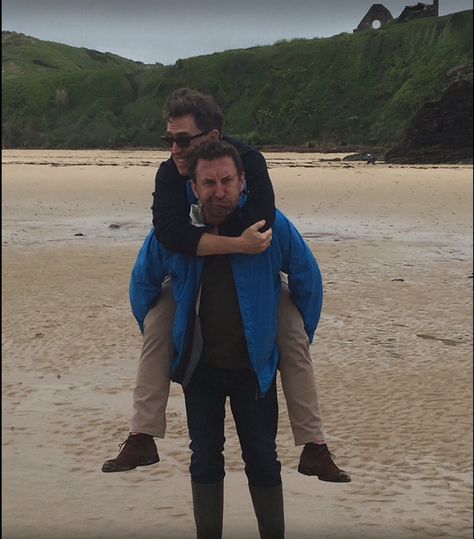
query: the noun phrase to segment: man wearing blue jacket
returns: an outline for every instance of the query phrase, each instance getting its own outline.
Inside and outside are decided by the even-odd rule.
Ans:
[[[153,211],[154,232],[157,239],[167,250],[190,256],[208,256],[224,254],[258,254],[266,249],[271,239],[275,210],[273,189],[264,156],[256,149],[223,134],[223,113],[212,97],[189,88],[180,88],[169,95],[164,106],[163,113],[167,128],[163,139],[170,148],[170,158],[161,164],[156,175]],[[133,399],[134,412],[129,435],[116,458],[106,460],[101,468],[103,472],[121,472],[156,463],[160,461],[154,438],[164,438],[166,430],[166,413],[170,384],[170,366],[174,353],[172,330],[176,305],[170,284],[166,283],[161,289],[158,299],[148,313],[142,327],[143,345],[138,364]],[[314,381],[312,360],[302,317],[285,283],[281,288],[277,339],[280,355],[279,371],[295,445],[303,447],[298,466],[300,473],[331,482],[350,482],[350,475],[336,465],[325,441],[317,389]],[[188,162],[196,148],[211,140],[224,140],[237,149],[244,167],[246,188],[244,204],[218,225],[218,234],[210,234],[207,226],[198,226],[190,220],[190,205],[196,200],[189,186]]]
[[[146,315],[156,300],[165,277],[171,278],[176,307],[173,335],[175,354],[171,367],[171,379],[183,384],[192,454],[190,470],[192,482],[194,512],[198,538],[220,538],[222,534],[224,461],[223,457],[225,400],[229,397],[245,464],[245,469],[261,537],[275,539],[284,537],[283,496],[275,443],[278,415],[275,379],[279,358],[276,344],[278,307],[281,287],[280,272],[286,273],[293,300],[302,315],[308,340],[312,341],[320,315],[323,295],[321,275],[316,261],[302,237],[284,215],[276,211],[271,245],[259,255],[238,254],[192,257],[169,251],[158,243],[152,231],[140,252],[132,274],[130,295],[133,312],[142,330]],[[190,166],[192,188],[199,202],[192,208],[191,217],[196,226],[216,227],[240,209],[245,184],[242,164],[238,153],[233,146],[221,141],[212,141],[198,147]]]

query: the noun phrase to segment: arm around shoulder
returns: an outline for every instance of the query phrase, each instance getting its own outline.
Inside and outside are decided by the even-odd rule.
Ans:
[[[248,158],[244,158],[245,173],[247,188],[249,192],[246,205],[242,208],[242,224],[246,228],[258,220],[266,220],[266,228],[271,228],[275,219],[275,197],[265,158],[260,151],[254,149],[250,153]]]
[[[156,237],[169,251],[176,252],[190,256],[196,256],[197,245],[205,229],[192,226],[189,217],[189,204],[187,192],[187,179],[179,175],[174,165],[168,161],[160,165],[155,177],[155,190],[153,194],[153,224]]]
[[[238,237],[233,237],[217,235],[209,233],[204,233],[201,237],[197,247],[197,255],[202,256],[221,254],[259,254],[267,249],[272,239],[272,229],[261,231],[266,222],[262,220],[255,223],[249,227]]]

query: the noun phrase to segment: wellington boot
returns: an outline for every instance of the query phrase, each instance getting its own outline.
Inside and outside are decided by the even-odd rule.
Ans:
[[[284,539],[285,532],[284,517],[284,511],[282,485],[267,488],[261,487],[255,487],[249,486],[253,505],[257,519],[261,539]]]
[[[196,535],[197,539],[221,539],[223,526],[223,481],[213,484],[203,484],[192,482],[192,490],[194,515],[196,526]]]

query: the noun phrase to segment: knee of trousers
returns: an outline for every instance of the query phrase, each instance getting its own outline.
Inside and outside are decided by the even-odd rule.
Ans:
[[[165,284],[162,289],[159,298],[149,311],[144,321],[145,331],[147,326],[154,328],[172,328],[176,310],[176,305],[172,291],[172,288],[170,284]]]
[[[221,459],[223,454],[225,441],[225,437],[215,436],[215,437],[204,435],[205,436],[198,437],[192,436],[190,445],[189,446],[192,452],[192,459],[196,461],[204,463],[208,461],[211,462],[216,461]]]
[[[278,328],[277,333],[278,345],[282,347],[287,341],[290,345],[292,341],[302,343],[309,341],[304,326],[304,321],[301,313],[294,303],[290,293],[286,287],[282,285],[278,314]]]
[[[164,354],[172,354],[174,349],[172,334],[175,312],[175,304],[170,290],[168,290],[166,296],[159,299],[157,303],[151,308],[146,317],[144,322],[143,343],[143,352],[146,353],[162,352]]]
[[[251,485],[258,486],[273,486],[278,485],[281,480],[280,474],[281,470],[281,463],[278,461],[275,443],[260,443],[257,448],[248,447],[243,450],[242,457],[245,463],[245,471]]]

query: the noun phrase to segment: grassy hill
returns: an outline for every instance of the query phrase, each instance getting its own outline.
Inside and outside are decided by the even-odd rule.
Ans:
[[[409,119],[424,102],[439,96],[444,85],[447,71],[453,67],[472,61],[472,10],[438,18],[425,19],[404,24],[393,22],[382,29],[324,38],[283,41],[270,46],[228,51],[181,60],[172,66],[146,65],[110,54],[43,41],[14,33],[2,32],[3,108],[2,114],[3,144],[8,147],[91,147],[156,146],[164,129],[161,110],[165,97],[175,88],[189,86],[214,95],[226,115],[226,132],[257,144],[316,146],[339,145],[390,145],[399,139]]]

